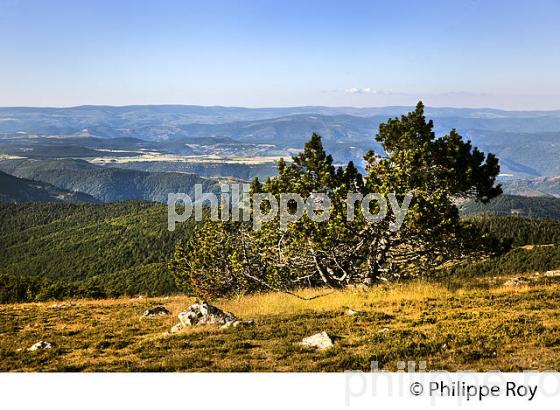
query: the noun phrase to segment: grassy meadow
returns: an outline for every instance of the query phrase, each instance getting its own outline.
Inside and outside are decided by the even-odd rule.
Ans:
[[[213,326],[197,326],[172,335],[167,332],[177,321],[177,314],[194,302],[193,298],[179,296],[164,298],[128,298],[0,305],[0,371],[295,371],[300,372],[369,370],[371,361],[377,360],[381,369],[396,370],[397,362],[402,360],[427,361],[427,370],[498,370],[507,371],[560,369],[560,283],[555,279],[532,274],[528,285],[505,286],[508,276],[478,279],[474,286],[459,288],[420,281],[403,284],[382,285],[371,289],[353,288],[342,291],[308,290],[301,292],[303,297],[324,296],[310,300],[302,300],[285,294],[268,293],[210,302],[244,320],[254,320],[253,326],[223,329]],[[325,330],[336,339],[332,349],[318,351],[299,345],[302,338]],[[163,304],[173,313],[170,317],[142,318],[144,309]],[[31,352],[26,349],[41,340],[54,343],[53,349]],[[344,314],[348,307],[360,312],[354,316]]]

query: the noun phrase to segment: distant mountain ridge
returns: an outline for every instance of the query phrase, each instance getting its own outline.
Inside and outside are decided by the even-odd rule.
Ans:
[[[323,137],[325,147],[339,164],[352,160],[359,166],[364,154],[370,149],[381,150],[374,138],[380,123],[409,111],[413,107],[378,107],[366,108],[344,107],[294,107],[270,108],[216,107],[163,105],[159,106],[87,106],[64,108],[0,108],[0,154],[39,158],[84,158],[104,156],[111,149],[113,156],[126,156],[131,154],[117,151],[150,151],[186,155],[200,155],[191,145],[201,144],[220,151],[218,144],[238,145],[238,155],[246,154],[245,144],[272,144],[270,152],[261,154],[275,156],[280,152],[292,152],[301,148],[314,131]],[[560,175],[560,111],[508,111],[493,109],[445,108],[426,107],[426,116],[434,121],[436,135],[442,135],[454,128],[465,138],[486,152],[495,152],[501,161],[503,175],[521,178]]]
[[[560,198],[560,176],[552,176],[550,177],[542,177],[527,179],[520,179],[505,181],[502,183],[504,192],[508,194],[534,197],[535,196],[550,196]]]
[[[17,204],[35,202],[49,202],[72,203],[94,203],[98,202],[92,196],[79,192],[72,192],[58,188],[50,184],[43,182],[20,178],[10,175],[0,171],[0,203],[10,203]]]
[[[173,172],[149,172],[97,166],[81,160],[68,159],[62,160],[23,160],[0,160],[0,170],[18,177],[36,181],[42,181],[65,190],[83,192],[102,202],[110,202],[130,200],[144,200],[160,202],[166,202],[169,193],[182,192],[193,196],[195,184],[201,184],[203,192],[217,192],[219,188],[219,180],[203,178],[193,174]]]
[[[92,128],[101,136],[112,129],[141,129],[147,127],[179,127],[189,124],[222,124],[234,122],[268,120],[277,118],[302,115],[343,116],[366,118],[380,117],[384,119],[401,115],[411,111],[413,107],[399,106],[359,108],[355,107],[334,107],[312,106],[298,107],[254,108],[210,106],[168,105],[147,105],[145,106],[83,106],[63,108],[19,107],[0,107],[0,132],[28,132],[64,134],[73,133]],[[455,127],[460,128],[467,122],[472,125],[473,121],[477,121],[480,129],[503,130],[503,120],[514,121],[516,131],[529,122],[530,130],[536,130],[535,125],[540,124],[538,131],[555,130],[560,118],[560,111],[509,111],[494,109],[448,108],[426,107],[426,115],[431,118],[442,119],[463,120]]]

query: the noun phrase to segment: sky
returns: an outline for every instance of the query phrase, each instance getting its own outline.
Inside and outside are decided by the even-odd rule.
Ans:
[[[71,106],[87,104],[127,105],[132,104],[183,104],[264,107],[316,105],[337,106],[369,106],[410,105],[421,99],[430,106],[489,107],[509,109],[560,109],[560,0],[526,0],[321,1],[263,0],[257,1],[99,0],[0,0],[0,106]]]

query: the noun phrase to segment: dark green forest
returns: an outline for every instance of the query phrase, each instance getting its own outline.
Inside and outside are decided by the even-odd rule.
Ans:
[[[554,244],[560,244],[560,221],[543,218],[542,219],[513,216],[506,216],[481,214],[479,215],[472,215],[463,219],[472,221],[485,232],[491,234],[499,239],[511,241],[511,245],[515,247],[531,244],[535,245]]]
[[[474,262],[458,264],[444,271],[439,277],[446,276],[452,279],[455,283],[460,282],[467,283],[471,277],[486,275],[491,276],[516,273],[520,274],[532,272],[543,272],[560,269],[560,246],[558,243],[548,246],[537,246],[531,249],[525,248],[515,248],[504,254],[496,257]]]
[[[166,263],[173,250],[177,239],[188,237],[190,228],[188,223],[179,224],[175,232],[167,231],[167,207],[147,202],[122,202],[102,205],[76,205],[45,203],[0,206],[0,273],[2,277],[0,285],[0,301],[57,299],[69,297],[104,297],[126,295],[157,295],[176,293],[175,284],[167,272]]]
[[[540,196],[538,197],[530,197],[510,195],[502,195],[493,199],[488,203],[484,203],[472,201],[467,201],[458,206],[463,215],[476,214],[505,215],[510,215],[514,214],[531,218],[543,218],[560,220],[560,198]]]
[[[189,239],[192,228],[192,223],[178,224],[175,232],[167,231],[167,208],[163,205],[146,202],[122,202],[109,204],[72,204],[40,203],[0,206],[0,303],[85,297],[99,298],[129,295],[169,295],[179,292],[166,265],[172,256],[176,241]],[[485,231],[503,240],[510,240],[514,248],[506,254],[479,262],[459,265],[450,270],[455,276],[465,278],[479,274],[495,274],[560,269],[560,221],[509,216],[479,215],[467,217]],[[527,244],[553,244],[553,246],[537,247],[531,250],[517,248]]]

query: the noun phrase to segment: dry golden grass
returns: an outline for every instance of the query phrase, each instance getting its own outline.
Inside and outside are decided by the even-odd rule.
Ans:
[[[49,308],[56,302],[9,305],[0,305],[0,371],[324,371],[369,370],[372,360],[378,361],[381,368],[394,370],[399,360],[426,360],[429,370],[475,370],[498,369],[506,371],[560,369],[560,284],[535,281],[531,286],[505,287],[501,285],[506,278],[487,278],[484,287],[449,290],[442,284],[419,282],[378,286],[372,289],[352,288],[344,291],[308,290],[299,293],[305,298],[323,295],[310,301],[279,293],[269,293],[212,301],[217,306],[255,323],[251,327],[223,329],[203,326],[187,329],[177,334],[166,333],[177,321],[177,314],[193,302],[194,298],[185,297],[153,298],[126,298],[107,300],[69,301],[58,309]],[[323,330],[336,337],[334,348],[322,352],[304,348],[299,343],[302,338]],[[144,310],[154,305],[164,305],[172,312],[172,316],[149,319],[140,317]],[[51,341],[56,347],[46,351],[28,352],[27,348],[39,340]],[[361,313],[353,316],[344,315],[347,306]]]
[[[261,315],[271,315],[300,313],[308,310],[319,311],[325,311],[349,307],[355,310],[370,309],[375,305],[381,306],[398,302],[418,301],[430,297],[445,297],[451,293],[444,286],[422,282],[413,282],[411,283],[380,286],[369,289],[358,287],[340,291],[334,291],[326,289],[308,289],[300,291],[298,295],[309,300],[303,300],[280,293],[269,293],[245,296],[237,299],[227,300],[218,302],[221,308],[228,310],[242,317],[257,317]]]

